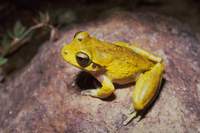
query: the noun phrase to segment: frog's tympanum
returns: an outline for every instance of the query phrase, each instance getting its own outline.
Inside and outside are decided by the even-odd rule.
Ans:
[[[132,108],[127,115],[129,117],[122,123],[125,125],[129,123],[133,118],[139,118],[141,117],[140,113],[150,105],[155,98],[158,92],[161,83],[162,77],[164,70],[164,65],[162,59],[134,45],[130,45],[124,42],[116,42],[112,43],[99,40],[94,37],[90,36],[87,32],[79,32],[75,34],[75,35],[71,43],[64,46],[62,49],[61,53],[64,60],[73,65],[92,74],[101,84],[101,88],[86,90],[82,91],[82,94],[102,99],[109,97],[115,90],[113,83],[122,84],[126,84],[135,81],[135,87],[132,94]]]

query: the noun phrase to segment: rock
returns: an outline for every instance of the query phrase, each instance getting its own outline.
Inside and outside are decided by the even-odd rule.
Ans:
[[[113,13],[94,21],[74,26],[67,30],[59,41],[55,43],[48,42],[41,47],[38,53],[26,67],[7,78],[5,82],[1,85],[0,92],[0,132],[43,132],[58,132],[75,133],[79,132],[84,133],[96,133],[117,132],[121,133],[136,132],[160,132],[164,133],[175,132],[181,133],[188,132],[200,132],[200,59],[200,45],[194,34],[186,26],[171,18],[149,13]],[[124,112],[128,109],[131,102],[131,95],[133,86],[124,86],[117,89],[113,98],[106,100],[102,100],[86,96],[80,96],[81,89],[77,86],[81,86],[80,81],[84,79],[79,73],[80,79],[77,76],[80,70],[64,62],[60,55],[60,50],[64,43],[70,41],[75,33],[81,30],[87,31],[100,39],[112,42],[117,41],[135,42],[139,43],[141,47],[163,57],[166,65],[166,71],[164,77],[165,81],[162,87],[161,93],[152,107],[138,124],[131,123],[126,126],[122,126],[122,122],[126,119]],[[86,87],[89,84],[86,80]],[[78,83],[74,84],[75,80]]]

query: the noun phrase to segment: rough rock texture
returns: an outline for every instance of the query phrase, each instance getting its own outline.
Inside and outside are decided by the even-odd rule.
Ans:
[[[116,13],[92,22],[73,26],[64,33],[64,37],[55,43],[48,42],[42,46],[38,53],[26,67],[8,78],[0,87],[0,132],[17,132],[21,133],[38,132],[58,132],[75,133],[79,132],[84,133],[96,133],[117,132],[121,133],[136,132],[156,132],[169,133],[200,132],[200,59],[200,46],[198,41],[189,29],[173,19],[153,14],[141,13],[136,13],[132,14],[128,13]],[[159,97],[153,106],[139,123],[135,125],[131,123],[127,126],[121,126],[122,122],[126,119],[124,112],[128,109],[131,102],[130,98],[133,86],[124,86],[116,90],[115,97],[105,101],[86,96],[81,96],[79,87],[74,82],[80,70],[77,69],[63,61],[60,55],[60,50],[64,42],[69,42],[72,38],[75,32],[82,30],[87,31],[94,35],[100,39],[110,41],[118,41],[137,42],[142,47],[150,51],[163,57],[166,64],[166,72],[164,76],[165,80]],[[78,82],[84,80],[84,76],[78,75],[81,76]]]

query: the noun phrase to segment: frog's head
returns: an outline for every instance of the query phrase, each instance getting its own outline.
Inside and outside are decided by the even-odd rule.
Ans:
[[[79,68],[89,71],[98,71],[101,67],[101,66],[93,62],[93,57],[91,44],[92,38],[87,32],[77,32],[74,36],[73,40],[68,44],[63,47],[61,51],[61,54],[64,59],[64,60],[73,65]]]

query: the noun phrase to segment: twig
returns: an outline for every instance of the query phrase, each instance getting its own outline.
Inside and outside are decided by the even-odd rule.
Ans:
[[[20,47],[24,45],[24,44],[30,39],[25,37],[29,35],[28,34],[32,33],[31,32],[44,26],[44,24],[42,23],[40,23],[31,27],[25,32],[21,38],[13,38],[15,39],[11,42],[10,49],[4,53],[3,52],[3,56],[5,56],[15,51]]]

